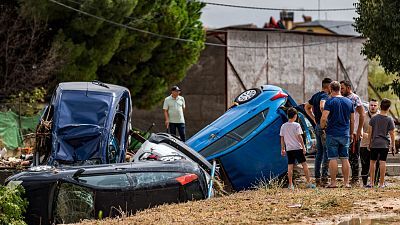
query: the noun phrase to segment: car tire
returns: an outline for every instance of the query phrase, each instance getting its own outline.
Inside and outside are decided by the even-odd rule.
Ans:
[[[258,96],[261,92],[261,90],[257,88],[251,88],[253,89],[249,89],[243,92],[236,97],[234,101],[239,104],[242,104],[250,101]]]

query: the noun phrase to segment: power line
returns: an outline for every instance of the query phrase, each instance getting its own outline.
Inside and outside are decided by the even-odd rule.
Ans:
[[[251,6],[239,5],[226,4],[218,3],[214,3],[201,1],[207,5],[221,6],[226,7],[236,8],[249,9],[261,10],[276,11],[284,11],[282,10],[291,11],[304,12],[306,11],[311,12],[316,11],[320,12],[323,11],[327,12],[328,11],[353,11],[357,8],[340,8],[320,9],[310,9],[290,8],[280,8],[260,7]]]
[[[189,39],[185,39],[156,33],[150,31],[144,30],[123,24],[94,15],[78,9],[72,7],[59,2],[55,0],[48,0],[54,3],[69,9],[77,12],[97,19],[111,24],[117,26],[138,32],[148,34],[156,37],[173,40],[192,43],[196,43],[197,41]],[[249,46],[229,45],[221,44],[206,42],[204,42],[205,45],[212,46],[232,48],[236,48],[259,49],[273,49],[292,48],[321,45],[326,44],[333,43],[341,41],[346,41],[354,39],[359,37],[345,37],[347,38],[338,39],[326,42],[319,42],[301,45],[283,46],[273,46],[269,47],[261,46]]]

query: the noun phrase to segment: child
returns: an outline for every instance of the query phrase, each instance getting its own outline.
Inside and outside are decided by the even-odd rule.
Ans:
[[[395,142],[394,129],[395,128],[394,121],[391,117],[388,116],[388,111],[391,105],[391,101],[387,99],[383,99],[380,104],[381,112],[370,119],[369,125],[369,129],[368,134],[370,142],[369,147],[371,152],[370,155],[370,184],[365,187],[373,187],[375,175],[375,163],[379,158],[380,176],[379,187],[384,189],[385,185],[384,182],[384,178],[386,170],[386,163],[387,155],[390,149],[394,154],[394,146]],[[390,133],[390,139],[388,138]]]
[[[297,110],[291,107],[287,110],[287,114],[289,121],[282,125],[280,130],[281,142],[281,152],[282,156],[285,156],[287,152],[288,162],[288,174],[289,184],[288,188],[292,190],[294,189],[292,178],[293,171],[293,167],[296,159],[300,164],[301,162],[306,177],[307,183],[307,188],[315,188],[314,184],[310,183],[310,179],[309,172],[305,157],[306,149],[303,140],[302,136],[303,132],[301,127],[299,123],[295,122],[297,118]]]

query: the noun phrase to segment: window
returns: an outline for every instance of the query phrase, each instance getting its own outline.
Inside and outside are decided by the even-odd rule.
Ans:
[[[185,175],[184,173],[174,172],[142,172],[140,173],[130,173],[129,175],[133,182],[133,186],[137,188],[138,187],[148,187],[151,185],[159,185],[164,184],[170,180],[174,179],[181,176]]]
[[[226,135],[224,136],[207,147],[205,148],[201,151],[199,152],[205,157],[206,157],[210,156],[219,152],[221,152],[231,147],[237,143],[238,143],[238,141],[231,138]]]
[[[125,136],[126,130],[126,122],[125,124],[126,118],[126,102],[127,98],[122,98],[118,104],[116,108],[116,111],[114,117],[112,128],[110,132],[110,137],[107,150],[108,154],[108,163],[115,163],[119,162],[120,150],[121,149],[125,147],[126,135]]]
[[[63,223],[77,223],[84,219],[91,219],[95,218],[94,201],[94,193],[90,189],[73,184],[69,183],[60,183],[59,190],[56,199],[54,212],[54,216],[56,224]]]
[[[58,127],[63,127],[68,126],[71,124],[93,124],[101,126],[105,125],[108,114],[110,101],[112,103],[112,97],[104,95],[89,92],[81,91],[65,91],[61,96],[60,104],[59,108],[57,112],[59,115],[59,122]]]
[[[266,109],[239,126],[222,137],[207,147],[199,152],[205,157],[207,157],[218,153],[224,151],[229,148],[233,146],[248,136],[264,122],[269,110],[270,109]]]
[[[89,176],[83,177],[79,177],[79,182],[81,182],[89,185],[98,187],[115,188],[127,187],[131,185],[126,174],[107,174],[105,175]]]
[[[235,129],[230,133],[232,133],[236,134],[242,138],[240,139],[243,139],[249,135],[252,132],[265,120],[266,116],[268,113],[268,109],[258,114]]]

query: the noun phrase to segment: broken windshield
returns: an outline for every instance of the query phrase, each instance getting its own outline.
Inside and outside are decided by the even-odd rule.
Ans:
[[[109,110],[110,104],[112,101],[112,96],[105,95],[92,92],[82,91],[65,91],[62,95],[60,100],[59,121],[59,126],[60,128],[72,125],[73,124],[92,124],[104,127]]]

